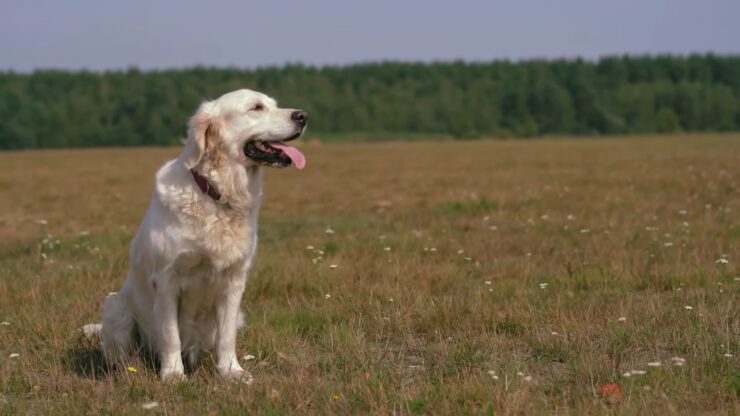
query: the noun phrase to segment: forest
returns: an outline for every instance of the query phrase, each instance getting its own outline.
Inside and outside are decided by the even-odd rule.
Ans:
[[[445,137],[461,139],[485,137],[506,138],[570,135],[607,135],[740,130],[740,56],[703,55],[681,56],[612,56],[593,61],[578,59],[517,61],[408,63],[388,62],[318,67],[297,64],[253,69],[196,67],[187,69],[143,71],[135,68],[107,72],[40,70],[30,73],[0,72],[0,149],[165,145],[177,144],[184,137],[186,121],[201,101],[241,87],[265,92],[279,100],[281,106],[306,109],[311,115],[307,136],[328,140],[376,140]]]

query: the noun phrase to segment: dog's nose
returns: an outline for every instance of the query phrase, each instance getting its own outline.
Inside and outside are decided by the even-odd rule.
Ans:
[[[303,126],[307,124],[308,115],[306,111],[298,110],[293,112],[291,116],[292,120],[293,120]]]

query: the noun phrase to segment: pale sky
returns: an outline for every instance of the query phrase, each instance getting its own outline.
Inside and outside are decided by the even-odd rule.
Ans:
[[[0,6],[0,70],[28,71],[39,68],[81,69],[104,70],[135,66],[143,69],[188,67],[193,65],[253,67],[297,62],[318,65],[388,60],[421,61],[460,59],[480,61],[499,59],[574,57],[596,58],[603,55],[658,53],[686,54],[695,52],[740,53],[740,0],[514,0],[504,1],[462,0],[448,1],[394,0],[239,1],[141,0],[96,1],[82,0],[3,0]]]

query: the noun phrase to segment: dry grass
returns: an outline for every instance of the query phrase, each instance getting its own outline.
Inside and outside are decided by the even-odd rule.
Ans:
[[[740,381],[737,353],[740,324],[737,301],[740,287],[740,137],[732,135],[621,139],[305,146],[309,164],[305,171],[270,171],[261,223],[261,250],[244,302],[249,324],[238,340],[239,351],[258,357],[244,364],[257,378],[250,388],[221,382],[207,365],[181,385],[160,385],[153,369],[140,361],[135,372],[104,373],[98,350],[78,336],[81,324],[98,320],[101,300],[121,285],[127,265],[127,246],[149,200],[154,170],[179,149],[47,151],[0,154],[0,320],[10,323],[0,327],[0,403],[4,414],[49,413],[57,414],[162,412],[167,414],[428,413],[603,414],[737,413]],[[605,383],[621,383],[623,398],[614,404],[596,393]],[[140,407],[151,400],[160,405],[151,411]],[[646,375],[622,376],[630,370],[645,370]],[[672,356],[686,359],[683,366],[673,365]]]

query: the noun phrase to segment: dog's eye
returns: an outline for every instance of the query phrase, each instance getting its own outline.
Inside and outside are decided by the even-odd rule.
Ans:
[[[257,103],[249,110],[252,111],[263,111],[265,108],[263,104],[259,103]]]

